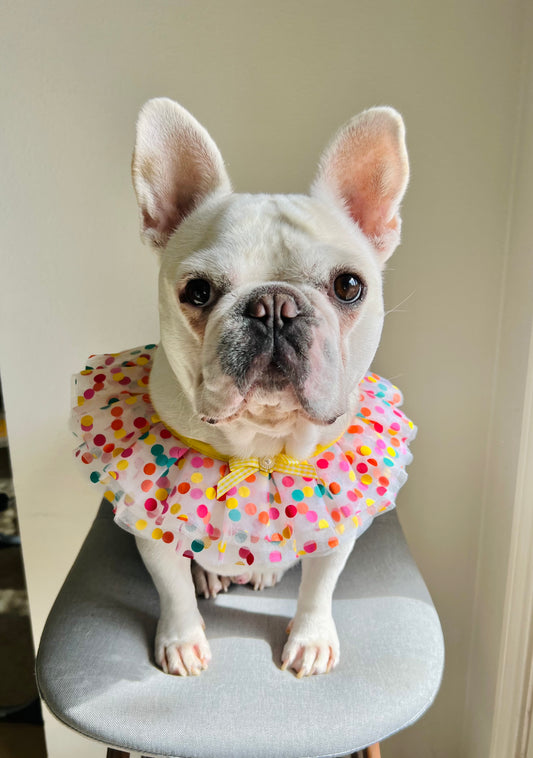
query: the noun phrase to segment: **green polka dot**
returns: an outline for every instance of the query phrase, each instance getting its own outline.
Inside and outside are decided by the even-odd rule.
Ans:
[[[191,548],[193,551],[197,553],[201,552],[204,548],[204,544],[202,541],[198,540],[194,540],[191,544]]]
[[[158,444],[151,446],[151,452],[154,457],[157,457],[161,455],[164,451],[164,449],[162,445]]]
[[[101,476],[99,472],[93,471],[92,473],[91,471],[90,478],[91,482],[96,483],[100,480],[100,476]]]

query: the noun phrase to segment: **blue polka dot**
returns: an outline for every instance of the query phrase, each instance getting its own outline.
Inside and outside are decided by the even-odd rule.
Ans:
[[[158,455],[156,459],[156,464],[163,467],[168,465],[168,457],[164,455]]]
[[[316,495],[320,497],[324,495],[326,488],[320,483],[315,486],[314,490]]]
[[[96,483],[100,480],[100,476],[101,476],[99,472],[93,471],[92,473],[91,471],[90,478],[91,482]]]
[[[385,457],[383,460],[386,466],[392,467],[394,466],[394,462],[389,458]]]
[[[296,489],[292,491],[292,497],[295,501],[299,502],[304,500],[304,494],[302,490]]]
[[[228,512],[228,514],[230,519],[235,522],[239,521],[241,518],[241,514],[237,509],[233,509]]]
[[[160,455],[164,452],[164,449],[162,445],[158,444],[151,446],[151,452],[154,457],[158,457]]]
[[[193,551],[197,553],[202,551],[205,547],[203,542],[199,540],[194,540],[191,544],[191,548]]]

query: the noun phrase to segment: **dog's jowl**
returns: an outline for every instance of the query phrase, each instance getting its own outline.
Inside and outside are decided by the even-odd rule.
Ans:
[[[407,446],[417,430],[401,410],[401,392],[370,369],[383,326],[382,271],[401,239],[399,208],[409,177],[402,118],[391,107],[367,110],[342,127],[325,151],[309,195],[254,195],[233,193],[221,155],[208,133],[186,110],[169,99],[149,100],[139,115],[132,169],[143,239],[157,251],[160,263],[159,296],[161,343],[92,357],[77,378],[74,429],[80,445],[75,452],[93,482],[103,484],[119,525],[136,535],[139,550],[159,592],[162,609],[155,641],[156,661],[168,674],[198,675],[212,659],[195,595],[215,596],[236,581],[261,589],[277,582],[289,567],[302,558],[302,577],[297,607],[280,663],[301,676],[328,672],[339,663],[339,643],[332,614],[332,596],[336,581],[356,540],[378,515],[394,507],[411,456]]]

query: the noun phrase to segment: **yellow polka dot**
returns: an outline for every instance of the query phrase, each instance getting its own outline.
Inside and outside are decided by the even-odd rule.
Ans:
[[[121,372],[117,372],[119,373],[113,374],[113,380],[118,382],[124,379],[124,374]]]
[[[390,447],[387,448],[387,453],[392,457],[396,457],[397,454],[394,448]]]
[[[113,502],[115,497],[114,493],[110,490],[107,490],[104,494],[104,498],[108,500],[109,502]]]
[[[165,500],[168,496],[168,491],[164,488],[159,488],[155,493],[155,498],[160,501],[161,501]]]
[[[224,553],[226,549],[226,542],[221,542],[220,544],[219,542],[218,548],[219,552]]]
[[[120,455],[124,450],[124,448],[117,447],[112,453],[113,457],[116,457]]]
[[[360,454],[366,456],[370,455],[372,451],[370,447],[366,446],[361,446],[359,449]]]
[[[329,527],[329,523],[325,519],[321,519],[318,524],[320,530],[321,529],[327,528]]]
[[[278,503],[276,504],[281,504],[281,497],[279,493],[280,492],[276,492],[274,496],[274,502]]]
[[[357,526],[358,528],[360,521],[359,523],[359,519],[357,515],[356,515],[352,517],[352,520],[356,528]]]
[[[304,486],[302,491],[305,497],[309,497],[313,496],[314,492],[313,488],[309,486]]]
[[[150,434],[142,441],[144,441],[146,445],[152,445],[156,442],[156,438],[154,434]]]
[[[238,504],[237,498],[231,497],[226,499],[226,507],[227,505],[228,509],[233,509],[237,508]]]
[[[377,380],[374,376],[370,375],[366,377],[367,380],[372,383],[376,383],[377,381]]]
[[[160,528],[157,528],[153,530],[152,535],[151,535],[153,539],[158,540],[162,538],[163,532]]]
[[[84,426],[89,426],[93,424],[93,417],[90,415],[84,415],[81,419],[81,424]]]
[[[77,401],[78,406],[82,406],[85,402],[85,398],[82,396],[78,396]]]
[[[191,476],[191,481],[194,483],[201,483],[203,480],[203,475],[199,472],[194,472]]]
[[[122,439],[126,434],[126,430],[122,428],[123,429],[119,429],[114,432],[114,437],[117,439]]]
[[[208,549],[211,545],[213,541],[209,537],[205,537],[203,540],[204,544],[204,549]]]
[[[131,405],[135,404],[137,402],[138,398],[137,396],[130,396],[125,400],[126,404]]]
[[[161,419],[160,420],[160,416],[156,413],[151,416],[151,422],[155,424],[155,423],[159,423]]]
[[[354,471],[351,468],[348,473],[349,478],[351,481],[355,481],[356,480],[356,476]]]
[[[147,523],[145,520],[141,519],[139,519],[136,523],[135,525],[138,530],[143,530],[146,528],[147,524]]]
[[[110,471],[109,474],[112,478],[116,480],[118,477],[117,473],[113,471]]]
[[[127,460],[122,460],[117,463],[117,469],[122,470],[124,470],[128,468],[128,464],[129,465]]]
[[[238,494],[242,497],[247,497],[250,495],[250,491],[248,487],[246,486],[240,486],[238,490]]]
[[[345,528],[344,524],[338,524],[336,527],[336,532],[340,535],[342,535],[344,532]]]
[[[82,375],[86,376],[92,374],[92,370],[87,369],[80,372],[81,374]]]
[[[207,498],[207,499],[211,500],[215,499],[216,495],[216,490],[212,487],[210,487],[206,489],[205,494]]]
[[[361,483],[366,484],[368,484],[367,485],[372,483],[372,477],[368,474],[364,474],[361,478]]]
[[[136,361],[137,365],[139,365],[141,366],[146,364],[147,363],[149,359],[146,357],[140,356]]]
[[[133,505],[134,501],[134,498],[130,495],[126,495],[124,499],[125,504],[128,505]]]
[[[177,463],[178,469],[180,469],[180,470],[184,467],[186,460],[185,458],[180,458]],[[155,441],[155,436],[154,439]]]
[[[368,498],[367,497],[366,502],[367,507],[370,507],[375,504],[375,500],[371,499],[372,498]]]
[[[178,514],[181,509],[181,504],[177,503],[176,503],[171,506],[170,511],[173,514]]]

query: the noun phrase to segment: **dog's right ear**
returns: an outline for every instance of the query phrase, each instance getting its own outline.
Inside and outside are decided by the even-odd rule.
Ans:
[[[136,142],[132,160],[132,177],[140,212],[141,238],[157,248],[165,248],[170,237],[184,218],[188,215],[209,195],[217,191],[230,192],[231,186],[220,152],[208,133],[187,110],[168,98],[155,98],[147,102],[140,111],[137,123]]]

